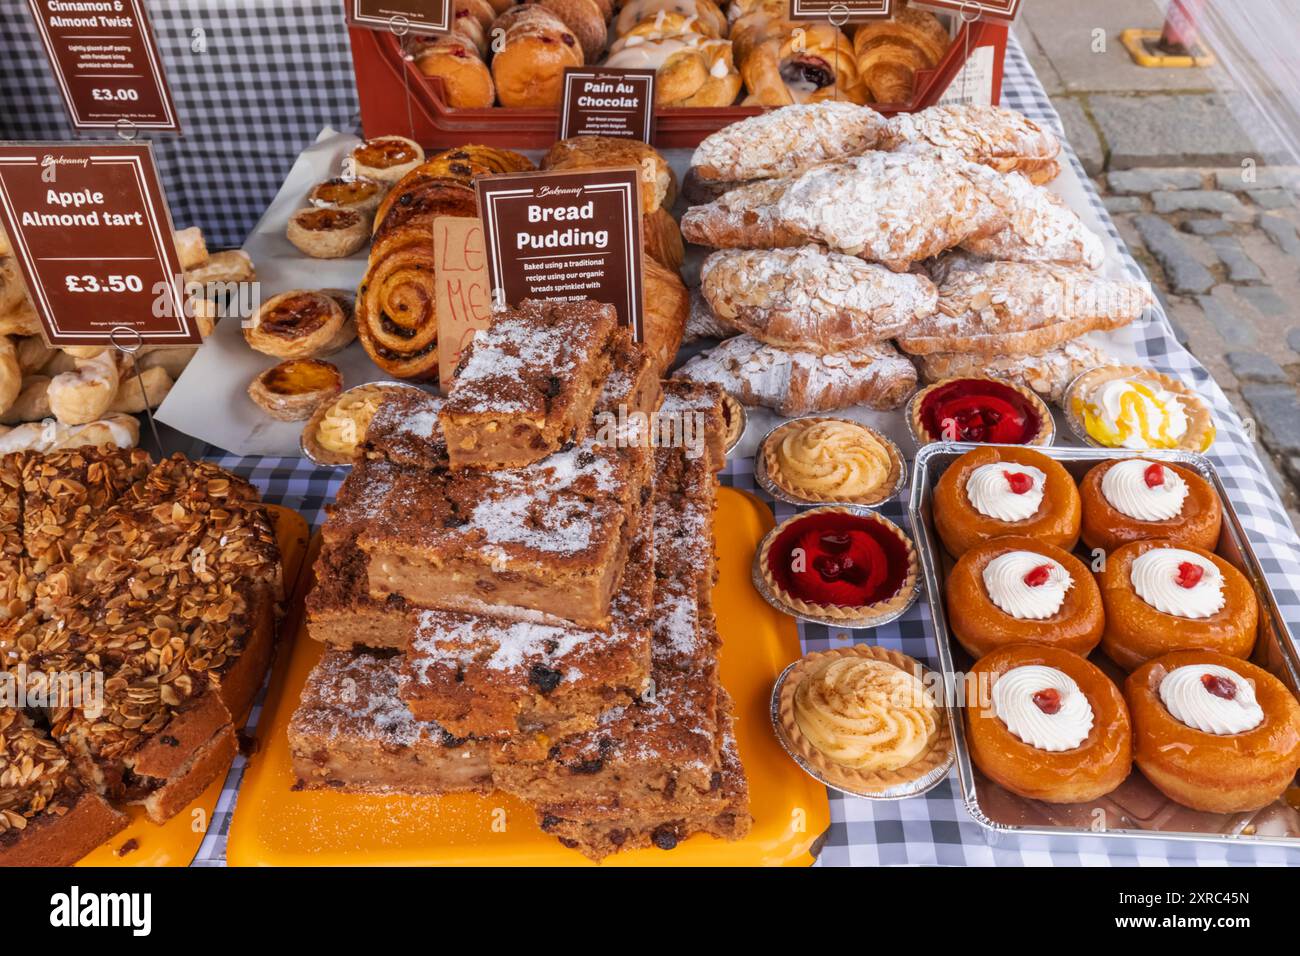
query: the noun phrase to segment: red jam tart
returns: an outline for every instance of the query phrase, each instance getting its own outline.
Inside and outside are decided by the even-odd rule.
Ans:
[[[919,444],[942,441],[1026,445],[1048,445],[1054,437],[1054,426],[1050,411],[1040,398],[1030,390],[999,379],[980,377],[962,377],[943,380],[921,390],[912,399],[909,416],[914,435]]]
[[[788,519],[766,537],[758,557],[758,571],[775,601],[785,610],[810,617],[852,621],[898,614],[914,600],[918,570],[914,547],[905,534],[891,522],[875,514],[865,514],[841,508],[817,508]]]

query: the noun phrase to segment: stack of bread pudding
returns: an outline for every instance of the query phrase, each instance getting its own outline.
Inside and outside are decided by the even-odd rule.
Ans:
[[[405,389],[380,406],[370,423],[359,455],[330,512],[307,606],[309,634],[328,647],[309,679],[288,736],[301,786],[347,791],[430,794],[501,789],[530,803],[542,829],[596,860],[619,850],[653,845],[667,850],[698,831],[735,840],[750,828],[747,787],[732,731],[732,704],[718,682],[719,639],[712,614],[714,474],[724,463],[721,391],[711,387],[659,380],[659,367],[607,304],[526,301],[495,316],[468,348],[447,399]],[[651,440],[675,429],[679,437],[702,425],[700,442]]]

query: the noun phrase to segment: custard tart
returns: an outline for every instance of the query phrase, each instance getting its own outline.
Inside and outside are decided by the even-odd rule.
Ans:
[[[291,359],[264,371],[255,378],[248,388],[249,397],[272,417],[281,421],[300,421],[309,417],[320,404],[336,396],[342,389],[342,377],[338,369],[330,363],[316,359]]]

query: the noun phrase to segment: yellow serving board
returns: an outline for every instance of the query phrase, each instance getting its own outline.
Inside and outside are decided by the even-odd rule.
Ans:
[[[331,791],[295,790],[286,730],[308,674],[320,656],[322,646],[308,638],[304,626],[275,672],[259,728],[259,746],[244,776],[228,840],[227,857],[229,865],[489,865],[574,866],[595,864],[539,830],[533,811],[523,802],[503,794],[456,794],[439,797],[345,794]],[[619,853],[605,859],[604,866],[741,865],[808,865],[813,861],[809,849],[830,824],[826,789],[799,770],[775,739],[769,717],[770,693],[777,675],[801,653],[795,621],[771,608],[754,590],[749,574],[754,550],[773,522],[769,508],[746,492],[722,487],[717,512],[719,580],[712,595],[724,645],[720,657],[720,679],[735,701],[738,747],[748,776],[754,825],[748,838],[733,843],[698,834],[668,852],[652,848]]]
[[[123,807],[131,821],[126,828],[76,863],[86,867],[189,866],[197,852],[211,822],[229,767],[209,787],[186,808],[161,826],[150,822],[141,806]],[[309,542],[307,523],[301,515],[282,506],[266,505],[267,510],[272,521],[280,550],[286,590],[295,591]],[[295,633],[301,621],[293,616],[301,604],[299,600],[290,602],[289,611],[281,626],[281,634]],[[248,716],[244,713],[239,720],[241,726]]]

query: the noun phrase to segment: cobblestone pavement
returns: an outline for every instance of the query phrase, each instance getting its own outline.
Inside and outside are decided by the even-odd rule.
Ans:
[[[1110,172],[1097,178],[1108,206],[1126,240],[1163,297],[1179,339],[1207,366],[1251,426],[1295,523],[1300,528],[1300,205],[1300,167],[1254,165],[1248,160],[1239,168],[1135,168]]]

